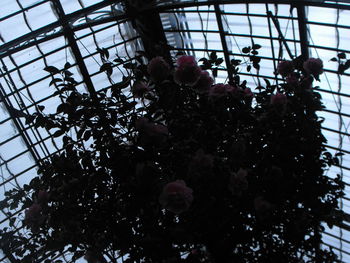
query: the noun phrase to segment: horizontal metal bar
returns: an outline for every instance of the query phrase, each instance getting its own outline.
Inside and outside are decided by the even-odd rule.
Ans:
[[[40,82],[51,77],[51,75],[47,75],[43,77],[32,82],[27,84],[26,86],[19,88],[14,92],[7,93],[6,96],[7,97],[13,96],[13,95],[18,93],[23,90]],[[133,41],[139,38],[140,37],[134,37],[125,41],[121,42],[120,42],[115,45],[114,45],[107,47],[108,49],[116,47],[120,45],[122,45],[128,42]],[[83,57],[83,59],[89,58],[99,53],[96,51],[95,51],[90,54]],[[71,67],[76,66],[76,63],[75,63],[71,65]],[[36,104],[31,104],[34,105]]]
[[[324,231],[323,234],[327,235],[338,240],[339,241],[346,243],[350,245],[350,240],[348,240],[344,239],[339,236],[337,236],[328,232]]]
[[[321,243],[327,246],[340,252],[350,256],[350,253],[346,251],[336,247],[327,243],[323,242]]]
[[[350,151],[349,151],[336,147],[326,144],[323,145],[328,148],[329,148],[338,152],[343,152],[345,154],[349,154],[350,156]]]
[[[182,30],[175,29],[171,29],[169,30],[164,30],[164,32],[175,33],[180,33],[184,32],[193,33],[201,33],[218,34],[221,32],[217,30],[202,30],[190,29],[186,30],[182,29]],[[241,34],[235,33],[225,33],[226,36],[243,37],[252,38],[263,39],[267,39],[278,40],[281,38],[276,37],[272,37],[272,38],[268,36],[256,35]],[[293,39],[292,39],[284,39],[288,42],[293,42],[297,43],[301,41]],[[350,54],[350,51],[348,51],[349,52]]]
[[[11,73],[17,70],[34,62],[44,58],[61,50],[70,46],[66,45],[64,45],[60,47],[49,52],[48,52],[43,56],[36,57],[35,59],[28,61],[24,62],[26,63],[21,64],[18,66],[7,71],[9,72],[7,73]],[[117,23],[101,28],[94,30],[94,31],[78,37],[75,39],[80,40],[95,34],[104,30],[112,27],[118,25],[118,21]],[[0,74],[0,77],[3,77],[7,74]]]
[[[49,2],[51,0],[43,0],[43,1],[35,3],[34,4],[24,8],[20,10],[3,17],[0,18],[0,22],[1,22],[12,17],[25,12],[29,11],[29,10],[45,3]]]
[[[9,69],[8,70],[6,73],[0,74],[0,78],[2,78],[6,76],[7,74],[15,72],[17,70],[21,69],[21,68],[31,64],[41,59],[48,57],[50,55],[54,54],[59,51],[70,46],[66,45],[63,45],[62,47],[55,49],[47,53],[43,56],[39,56],[32,60],[27,61],[24,63],[19,65],[19,66]]]
[[[322,129],[325,130],[338,134],[340,134],[346,136],[350,136],[350,134],[348,133],[337,130],[330,128],[322,126]]]
[[[223,15],[234,16],[242,16],[246,17],[248,15],[251,17],[258,17],[267,18],[268,16],[267,14],[249,13],[245,13],[235,12],[237,13],[227,12],[223,11],[222,13]],[[307,24],[325,26],[331,27],[335,27],[347,29],[350,29],[350,26],[328,23],[311,21],[307,21]],[[216,12],[213,10],[190,10],[184,9],[186,10],[181,10],[181,13],[212,13],[214,14]],[[277,15],[279,14],[273,16],[278,19],[293,20],[298,20],[298,17],[287,16]],[[161,13],[170,14],[172,14],[177,13],[173,11],[175,10],[166,10]]]
[[[17,46],[22,43],[28,40],[37,38],[39,36],[47,33],[57,28],[61,28],[61,25],[59,21],[56,21],[22,36],[18,38],[4,44],[0,46],[0,58],[2,58],[23,49],[36,44],[41,43],[53,38],[64,35],[64,32],[62,31],[45,36],[43,39],[34,41],[30,45],[26,45],[18,47],[13,49],[12,47]],[[119,1],[105,0],[94,5],[84,8],[72,13],[65,16],[65,19],[68,23],[76,20],[86,15],[87,14],[110,5]],[[126,15],[119,15],[116,17],[114,17],[114,21],[117,19],[125,19]],[[77,29],[78,31],[84,27],[81,27]],[[89,28],[89,25],[85,26]]]
[[[0,141],[0,146],[1,146],[20,136],[20,135],[18,132],[16,135],[12,136],[5,140],[1,142]]]
[[[338,116],[346,117],[350,118],[350,114],[349,114],[342,112],[341,112],[330,110],[326,108],[321,111],[327,112]]]
[[[337,96],[348,97],[349,99],[350,95],[350,94],[348,94],[340,92],[336,92],[331,90],[327,90],[320,88],[314,87],[314,91],[315,90],[322,92],[333,94]]]
[[[0,47],[0,53],[6,51],[11,47],[23,42],[31,38],[34,38],[43,33],[47,33],[57,27],[59,27],[59,23],[55,22],[21,37],[5,44]],[[196,6],[218,4],[230,4],[247,3],[247,1],[227,1],[220,0],[222,1],[206,1],[205,3],[201,2],[192,3],[186,2],[179,4],[179,3],[157,7],[153,7],[152,11],[160,11],[164,10],[181,8],[193,6],[195,4]],[[75,12],[66,16],[67,21],[70,22],[87,14],[109,5],[112,3],[111,0],[107,0],[105,1],[83,9]],[[312,1],[304,1],[303,4],[308,5],[315,6],[339,8],[350,9],[350,6],[343,5],[325,4],[316,3]],[[288,1],[280,0],[278,1],[249,1],[249,3],[264,3],[268,2],[280,4],[290,4],[292,5],[301,3],[298,1]],[[113,18],[107,18],[112,20],[119,19],[124,19],[129,18],[125,15],[120,15]],[[144,10],[140,10],[141,13],[149,11],[149,8]],[[6,56],[3,53],[0,57]],[[95,22],[98,23],[98,21]]]
[[[268,3],[275,4],[282,4],[289,5],[293,6],[301,4],[307,6],[312,6],[330,8],[342,9],[346,10],[350,10],[350,6],[348,5],[336,3],[327,3],[319,1],[307,0],[303,0],[301,3],[300,0],[290,0],[292,1],[284,0],[243,0],[245,1],[239,0],[210,0],[206,1],[198,1],[178,2],[170,4],[161,5],[157,7],[153,7],[148,9],[160,12],[160,11],[172,9],[178,9],[187,8],[195,6],[208,6],[216,4],[224,5],[227,4],[264,4]]]
[[[36,167],[37,167],[37,164],[35,164],[31,166],[22,171],[14,176],[5,180],[2,182],[0,182],[0,187],[8,183],[16,178],[17,178],[23,174]],[[44,159],[46,158],[42,158],[42,160]]]

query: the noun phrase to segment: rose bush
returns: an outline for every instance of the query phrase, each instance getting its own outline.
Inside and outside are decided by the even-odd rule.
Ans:
[[[55,71],[55,78],[61,78],[62,84],[59,93],[63,101],[55,114],[45,114],[41,108],[26,120],[29,124],[52,131],[53,136],[62,140],[63,149],[42,163],[37,176],[21,190],[10,190],[3,206],[22,209],[15,224],[23,224],[25,235],[17,231],[14,224],[1,230],[0,241],[5,254],[12,254],[23,262],[54,261],[58,253],[68,251],[72,262],[84,257],[89,262],[119,262],[121,256],[125,262],[192,262],[221,263],[240,262],[245,263],[316,262],[333,263],[337,261],[333,252],[320,247],[323,224],[334,225],[342,219],[337,200],[343,195],[341,178],[327,178],[323,172],[338,161],[337,156],[333,156],[323,147],[326,141],[321,132],[321,120],[315,113],[323,108],[319,94],[311,87],[317,74],[321,73],[319,61],[308,60],[305,64],[300,58],[279,66],[279,72],[286,80],[277,85],[265,80],[266,84],[255,89],[240,78],[238,60],[234,61],[233,75],[228,83],[214,83],[214,77],[222,60],[214,54],[198,63],[193,57],[182,54],[173,66],[160,57],[154,57],[146,66],[141,58],[125,65],[129,75],[94,94],[81,93],[67,68]],[[257,53],[258,45],[254,45],[253,67],[259,69]]]

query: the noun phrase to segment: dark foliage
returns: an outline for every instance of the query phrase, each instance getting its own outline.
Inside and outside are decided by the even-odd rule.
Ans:
[[[46,257],[50,263],[55,251],[67,251],[73,253],[73,262],[84,255],[87,262],[117,262],[117,256],[124,256],[124,262],[238,262],[270,262],[336,262],[334,253],[320,249],[322,223],[332,226],[342,218],[336,200],[343,195],[341,181],[324,176],[324,171],[338,161],[323,146],[326,141],[321,132],[321,120],[315,113],[323,108],[320,95],[312,89],[313,76],[306,75],[299,60],[294,61],[293,82],[289,80],[278,86],[267,81],[253,93],[239,77],[240,60],[231,60],[235,74],[233,83],[212,86],[204,91],[195,85],[184,85],[173,80],[174,68],[165,80],[153,81],[142,58],[138,58],[133,62],[124,65],[131,73],[121,81],[93,95],[78,92],[68,64],[62,71],[50,66],[45,69],[55,75],[53,82],[59,83],[60,91],[56,93],[65,101],[57,107],[57,114],[44,114],[41,107],[33,116],[27,117],[27,122],[52,131],[54,137],[62,137],[64,149],[41,165],[38,176],[20,191],[9,191],[4,205],[26,209],[24,223],[28,236],[19,235],[14,228],[2,229],[0,240],[4,251],[26,262],[35,262]],[[210,58],[201,59],[203,69],[216,69],[224,61],[213,53]],[[259,71],[258,44],[243,50],[250,58],[253,67]],[[105,63],[101,68],[110,77],[113,73],[113,65],[122,61],[109,62],[109,54],[100,51]],[[181,69],[185,79],[187,72],[196,72],[197,63],[188,58]],[[129,91],[134,82],[143,83],[135,99]]]

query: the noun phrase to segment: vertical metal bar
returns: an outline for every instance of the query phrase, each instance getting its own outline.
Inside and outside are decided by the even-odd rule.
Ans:
[[[166,36],[164,32],[163,25],[160,16],[160,12],[156,12],[152,9],[148,10],[143,9],[148,7],[146,1],[139,1],[138,6],[131,3],[132,1],[126,1],[126,15],[132,19],[132,24],[137,33],[139,34],[145,50],[148,59],[158,56],[162,56],[171,66],[173,64]]]
[[[268,4],[265,4],[266,12],[267,10],[267,16],[266,16],[268,24],[269,29],[270,41],[271,46],[271,50],[273,61],[272,61],[274,69],[274,72],[277,72],[277,66],[276,62],[278,62],[277,58],[276,60],[275,52],[273,36],[272,31],[272,27],[270,19],[270,16],[268,14],[270,12],[269,9]],[[276,73],[275,75],[275,79],[277,86],[278,84],[278,78]]]
[[[64,34],[72,51],[78,66],[81,73],[87,89],[90,94],[90,95],[95,96],[96,92],[89,73],[79,48],[76,41],[73,30],[71,28],[67,20],[62,6],[59,0],[52,0],[53,5],[54,9],[56,12],[59,20],[63,28]]]
[[[281,29],[278,21],[272,13],[273,12],[269,11],[267,13],[268,17],[272,20],[278,32],[279,36],[280,39],[285,47],[287,52],[291,59],[294,57],[289,47],[287,42],[286,42],[285,38]]]
[[[220,8],[219,4],[214,4],[215,13],[219,31],[220,33],[220,37],[223,49],[225,62],[226,64],[228,75],[229,81],[232,82],[233,80],[233,72],[230,61],[229,52],[226,40],[225,33],[224,29],[221,14],[222,16],[222,12]]]
[[[298,21],[299,33],[301,49],[301,54],[302,56],[305,60],[309,58],[309,44],[307,30],[307,25],[306,8],[304,5],[300,4],[296,6],[297,10]]]

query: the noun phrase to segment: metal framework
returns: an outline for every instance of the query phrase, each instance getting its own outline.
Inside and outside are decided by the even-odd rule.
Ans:
[[[38,105],[44,104],[48,111],[55,112],[55,105],[59,102],[59,98],[51,94],[58,88],[54,85],[47,90],[53,75],[43,73],[42,68],[50,65],[61,67],[68,61],[71,65],[70,69],[78,78],[78,87],[92,94],[108,86],[108,82],[103,81],[104,74],[99,70],[99,55],[96,49],[100,46],[114,52],[116,57],[123,57],[126,62],[132,60],[135,51],[143,47],[150,56],[161,53],[170,60],[170,55],[165,47],[167,43],[172,43],[171,54],[182,50],[200,57],[213,51],[224,58],[224,66],[218,69],[218,81],[224,81],[233,74],[225,67],[233,58],[248,62],[248,55],[241,52],[243,47],[252,43],[263,43],[259,56],[261,60],[261,70],[242,70],[241,75],[246,76],[249,84],[259,83],[264,78],[274,82],[282,81],[275,75],[271,74],[280,60],[302,55],[306,58],[311,55],[331,58],[342,52],[350,57],[349,40],[340,36],[350,32],[350,25],[343,22],[350,17],[350,1],[297,0],[293,1],[280,0],[260,1],[213,0],[154,1],[135,11],[120,4],[125,1],[101,0],[89,5],[83,0],[75,0],[76,6],[67,11],[63,0],[41,0],[26,6],[22,0],[6,0],[16,3],[17,10],[3,14],[0,10],[0,100],[5,113],[0,116],[0,124],[5,133],[0,135],[0,200],[2,200],[4,191],[12,187],[23,187],[35,174],[36,165],[61,150],[62,144],[47,131],[37,129],[24,123],[24,116],[34,112]],[[350,115],[347,110],[350,106],[346,101],[350,96],[350,72],[344,72],[340,77],[337,73],[337,63],[325,61],[326,67],[325,74],[318,91],[322,94],[327,107],[321,114],[326,120],[322,129],[328,140],[327,146],[330,151],[350,154]],[[350,215],[347,220],[333,230],[327,229],[324,234],[324,244],[336,250],[343,262],[350,262],[350,253],[346,251],[350,246]],[[350,159],[346,156],[341,159],[340,165],[329,172],[329,177],[339,173],[345,182],[347,195],[339,202],[346,213],[350,213]],[[1,24],[12,20],[19,22],[30,31],[18,37],[7,39]],[[46,25],[33,28],[28,14],[41,9],[51,13],[56,18]],[[325,42],[315,39],[324,33],[317,28],[333,32],[337,43]],[[6,226],[11,217],[20,214],[20,210],[13,214],[0,210],[0,226]],[[334,13],[334,22],[318,17],[315,12]],[[13,255],[3,251],[6,255],[0,255],[0,262],[4,261],[17,262]],[[122,72],[115,71],[112,77],[116,80],[122,78]],[[169,17],[170,25],[165,24],[163,17]],[[38,262],[45,261],[44,257],[38,258]],[[37,54],[29,58],[28,54]],[[29,71],[32,66],[36,71]],[[62,260],[70,261],[63,256]],[[171,38],[176,38],[175,43]]]

